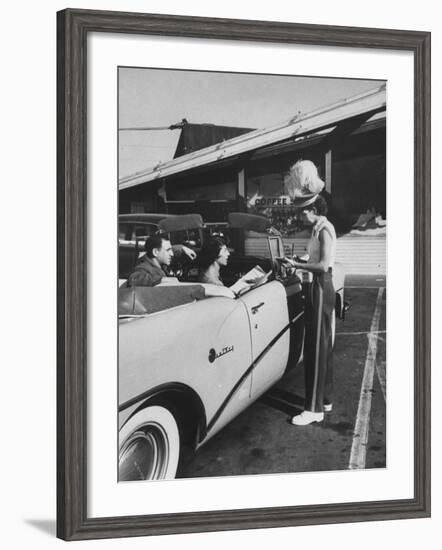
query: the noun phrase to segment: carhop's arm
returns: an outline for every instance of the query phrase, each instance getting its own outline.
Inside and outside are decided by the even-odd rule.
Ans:
[[[319,232],[320,252],[320,261],[316,263],[312,263],[308,262],[307,263],[297,262],[293,260],[287,260],[293,267],[309,271],[316,273],[324,273],[328,271],[328,267],[331,262],[332,238],[327,230],[323,230]]]

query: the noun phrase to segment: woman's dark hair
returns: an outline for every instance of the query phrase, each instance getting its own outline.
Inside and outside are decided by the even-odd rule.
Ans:
[[[199,255],[198,260],[200,267],[204,269],[210,266],[219,256],[221,250],[225,244],[224,240],[219,237],[209,237],[204,243],[202,247]]]
[[[326,201],[324,197],[320,195],[318,195],[318,196],[313,203],[309,206],[304,208],[306,210],[311,210],[315,209],[317,214],[322,216],[326,216],[328,211],[328,206]]]

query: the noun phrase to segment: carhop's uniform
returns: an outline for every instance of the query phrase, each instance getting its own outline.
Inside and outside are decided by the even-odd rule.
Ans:
[[[319,413],[323,411],[324,404],[331,403],[333,386],[332,335],[332,316],[335,305],[335,291],[332,280],[332,265],[334,264],[336,248],[336,235],[333,225],[322,215],[312,228],[312,234],[307,249],[309,256],[309,263],[316,263],[320,261],[320,247],[319,236],[322,231],[327,231],[332,239],[332,251],[330,264],[326,273],[313,273],[313,281],[303,285],[305,300],[305,329],[304,352],[305,378],[305,410]]]

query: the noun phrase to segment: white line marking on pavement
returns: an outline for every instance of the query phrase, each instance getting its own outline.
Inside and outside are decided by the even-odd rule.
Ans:
[[[381,388],[384,398],[385,401],[386,399],[386,362],[384,361],[377,361],[376,364],[376,371]]]
[[[382,300],[384,288],[380,288],[378,292],[376,303],[369,334],[367,335],[368,341],[368,345],[359,402],[349,463],[349,469],[361,469],[365,468],[368,437],[371,407],[373,384],[374,373],[376,365],[377,345],[377,333],[380,321]]]

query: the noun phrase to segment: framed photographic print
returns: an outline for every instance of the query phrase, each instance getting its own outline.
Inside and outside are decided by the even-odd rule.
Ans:
[[[430,504],[430,34],[421,32],[67,9],[58,14],[58,536],[66,540],[273,527],[429,516]]]

